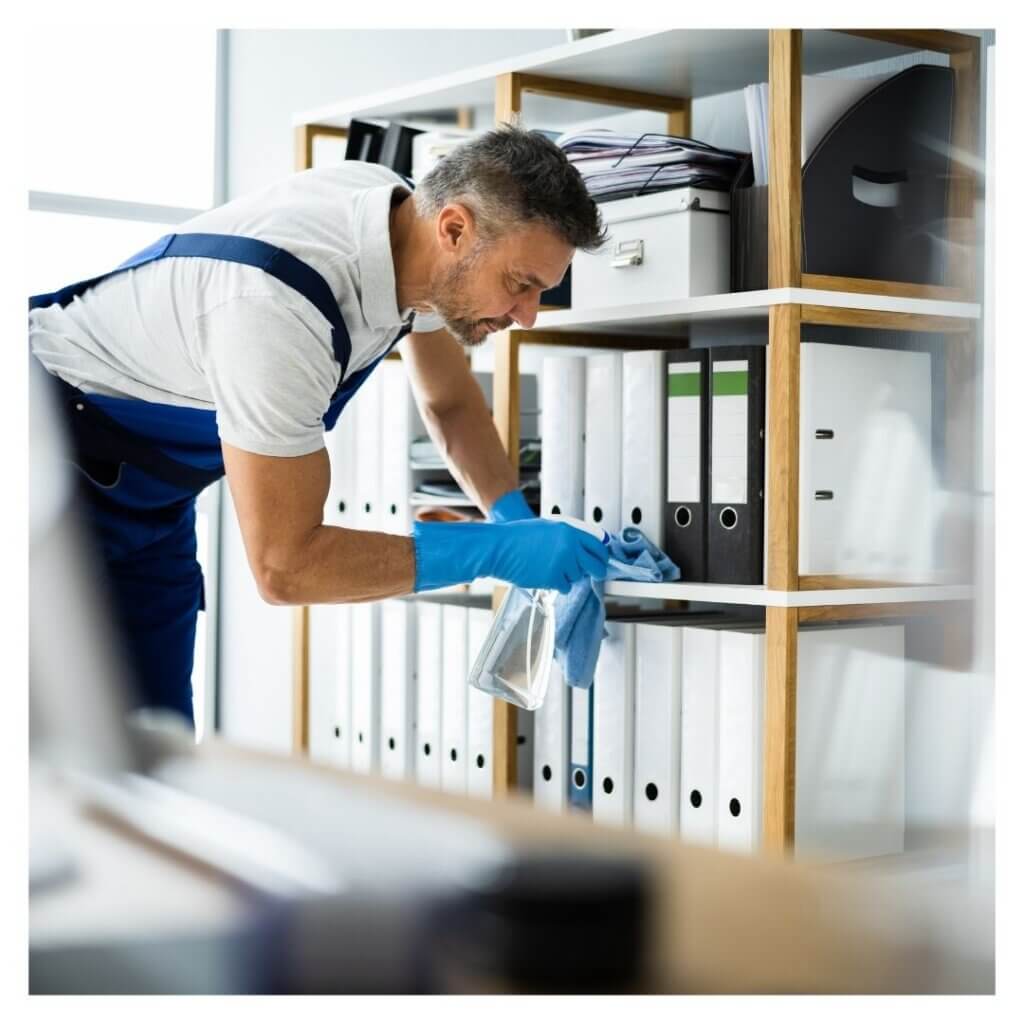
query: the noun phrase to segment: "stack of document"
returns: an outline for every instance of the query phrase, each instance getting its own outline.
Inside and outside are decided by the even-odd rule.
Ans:
[[[475,503],[462,489],[447,470],[447,465],[433,441],[429,437],[421,436],[413,439],[409,447],[409,462],[417,481],[411,499],[412,506],[432,506],[475,507]],[[539,438],[527,438],[520,441],[520,487],[528,503],[535,507],[539,504],[540,488],[541,442]]]
[[[579,170],[590,193],[598,202],[684,187],[692,187],[728,191],[747,154],[718,148],[697,140],[653,133],[638,135],[614,133],[607,129],[594,128],[565,134],[557,140],[570,162]]]

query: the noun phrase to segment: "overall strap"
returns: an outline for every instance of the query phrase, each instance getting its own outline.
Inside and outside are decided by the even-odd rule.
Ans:
[[[360,370],[353,373],[348,379],[343,381],[336,392],[327,411],[323,417],[325,429],[329,431],[333,429],[344,408],[377,366],[411,330],[411,323],[406,323],[384,352],[368,365]]]
[[[351,341],[338,304],[327,283],[317,271],[285,250],[262,241],[240,236],[200,233],[165,235],[108,273],[70,285],[56,292],[32,296],[29,301],[29,310],[56,304],[63,307],[102,281],[115,275],[165,258],[178,257],[197,257],[223,260],[259,268],[289,286],[310,301],[331,325],[334,356],[341,367],[340,379],[344,380],[351,354]]]

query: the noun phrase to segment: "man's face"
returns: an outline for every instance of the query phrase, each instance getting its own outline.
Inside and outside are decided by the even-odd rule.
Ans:
[[[572,258],[574,249],[545,226],[529,225],[489,244],[463,239],[462,254],[452,253],[435,274],[431,286],[431,305],[444,320],[447,330],[465,347],[480,345],[490,333],[506,329],[515,323],[525,328],[532,326],[536,317],[541,292],[560,283]]]

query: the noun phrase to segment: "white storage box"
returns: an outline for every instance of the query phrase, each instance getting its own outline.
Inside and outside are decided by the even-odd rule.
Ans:
[[[572,272],[572,308],[580,309],[676,299],[729,292],[730,273],[730,194],[712,190],[684,188],[603,203],[599,207],[610,238],[598,253],[576,252]]]

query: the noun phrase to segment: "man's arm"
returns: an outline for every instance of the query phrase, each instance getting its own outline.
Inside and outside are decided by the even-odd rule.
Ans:
[[[421,415],[432,438],[445,458],[453,475],[463,489],[483,511],[488,512],[495,502],[517,486],[517,478],[502,445],[482,392],[470,369],[464,349],[444,329],[426,334],[411,333],[401,344],[401,350]]]
[[[222,442],[226,471],[249,562],[261,596],[269,603],[289,605],[367,601],[413,592],[415,584],[415,557],[412,538],[381,533],[349,530],[321,523],[330,480],[330,460],[325,449],[300,457],[277,457],[257,455]]]

